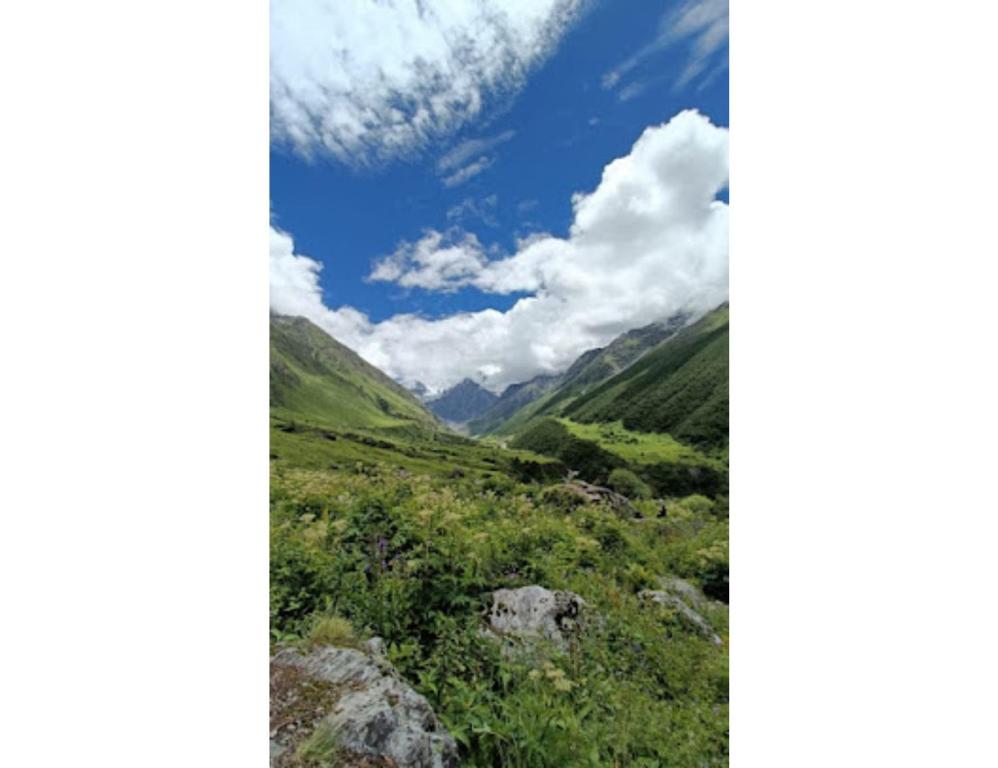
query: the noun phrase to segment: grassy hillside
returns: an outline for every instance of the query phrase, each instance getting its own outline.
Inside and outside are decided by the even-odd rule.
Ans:
[[[477,443],[446,430],[411,393],[306,319],[271,315],[271,466],[281,471],[288,467],[360,471],[378,467],[437,476],[475,476],[481,479],[550,480],[563,476],[566,468],[554,458]]]
[[[661,343],[626,370],[571,402],[561,413],[576,422],[620,422],[628,429],[645,432],[667,433],[679,441],[712,448],[723,448],[728,442],[728,306],[724,304],[675,336]]]
[[[726,496],[728,491],[726,459],[707,455],[690,446],[681,444],[668,435],[630,432],[619,423],[594,425],[579,424],[566,419],[544,418],[533,422],[509,444],[513,447],[555,458],[589,482],[612,485],[611,474],[617,469],[627,469],[649,486],[656,496],[675,497],[696,493],[711,497]]]
[[[331,427],[346,427],[432,431],[438,429],[436,420],[410,392],[306,319],[271,315],[270,330],[270,403],[272,416],[288,421],[295,420]]]
[[[489,412],[470,424],[472,434],[514,435],[533,419],[544,416],[556,416],[564,413],[567,407],[579,397],[610,377],[626,369],[653,347],[676,334],[688,319],[686,315],[677,315],[666,322],[653,324],[624,333],[605,347],[586,351],[562,374],[555,378],[544,377],[542,388],[534,387],[529,398],[520,397],[519,408],[502,407],[502,400]]]

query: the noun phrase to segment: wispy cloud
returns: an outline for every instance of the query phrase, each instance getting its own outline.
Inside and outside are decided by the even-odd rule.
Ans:
[[[449,222],[457,224],[471,222],[477,220],[490,227],[497,227],[499,223],[496,217],[498,205],[498,195],[493,194],[479,199],[469,197],[448,209],[446,215]]]
[[[515,135],[515,131],[507,130],[495,136],[466,140],[460,143],[450,150],[438,160],[437,165],[438,172],[444,173],[465,164],[472,156],[484,154],[495,147],[512,139]]]
[[[728,0],[687,0],[677,7],[669,10],[660,18],[658,33],[654,39],[628,58],[604,74],[602,84],[604,89],[611,90],[619,87],[618,98],[622,101],[631,100],[662,80],[673,79],[673,90],[680,90],[694,82],[709,67],[714,67],[700,85],[716,76],[726,65],[726,48],[728,40]],[[687,46],[687,61],[678,75],[655,76],[642,78],[639,73],[645,63],[661,52],[680,44]],[[634,78],[625,85],[621,84],[630,76]],[[719,58],[724,58],[725,62],[717,63]]]
[[[492,149],[512,139],[515,135],[515,131],[507,130],[494,136],[471,139],[463,141],[451,149],[438,160],[436,165],[437,173],[441,176],[443,185],[449,189],[464,183],[485,170],[495,163],[497,156],[486,154]]]
[[[495,102],[521,89],[532,69],[548,57],[586,4],[581,0],[394,0],[271,0],[271,136],[276,143],[286,145],[303,156],[329,155],[351,166],[374,164],[418,153],[435,141],[449,137]]]
[[[486,170],[494,163],[494,158],[482,156],[473,162],[457,170],[451,174],[443,177],[442,182],[445,187],[452,188],[462,184]]]

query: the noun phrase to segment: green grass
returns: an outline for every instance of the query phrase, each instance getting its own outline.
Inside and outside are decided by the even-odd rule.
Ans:
[[[667,434],[649,433],[638,432],[626,429],[621,422],[581,424],[566,418],[558,418],[558,422],[567,428],[570,433],[579,437],[593,442],[629,462],[641,464],[653,464],[662,462],[681,463],[704,463],[708,458],[694,447],[682,444]]]
[[[605,485],[614,469],[626,468],[632,471],[660,496],[680,496],[696,493],[714,496],[727,494],[727,456],[708,455],[690,446],[682,445],[668,436],[633,432],[615,424],[578,424],[565,419],[546,418],[534,421],[510,442],[511,446],[556,458],[569,469],[578,472],[582,480]]]
[[[338,616],[325,616],[319,615],[315,620],[306,637],[306,645],[311,646],[320,646],[329,645],[342,648],[360,649],[362,644],[348,620]]]
[[[440,428],[438,422],[411,393],[307,320],[272,315],[270,341],[270,395],[272,415],[286,420],[301,419],[328,426],[380,429],[417,429],[431,432]]]
[[[505,449],[496,444],[479,443],[447,432],[409,434],[404,432],[388,433],[378,431],[340,428],[334,429],[299,421],[286,421],[272,417],[271,426],[270,457],[273,468],[340,469],[354,471],[377,468],[444,477],[471,476],[482,478],[504,479],[510,476],[522,479],[554,479],[564,475],[566,469],[556,459],[527,450]]]
[[[627,428],[644,432],[668,433],[682,442],[716,450],[724,450],[728,437],[728,308],[726,304],[651,350],[633,365],[586,394],[574,399],[560,414],[578,422],[621,422]]]

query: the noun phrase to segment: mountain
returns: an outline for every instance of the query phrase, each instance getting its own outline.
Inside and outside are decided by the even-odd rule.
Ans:
[[[472,434],[484,434],[490,432],[507,420],[515,413],[540,397],[558,385],[562,377],[558,375],[540,375],[528,381],[514,384],[506,388],[495,403],[487,410],[476,418],[469,422],[468,426]]]
[[[440,418],[448,422],[457,423],[464,423],[480,415],[487,410],[498,400],[497,396],[470,379],[466,378],[446,391],[438,397],[426,403],[427,407]]]
[[[473,434],[495,433],[508,436],[519,430],[530,420],[544,415],[559,415],[574,400],[605,380],[626,369],[650,349],[676,334],[690,319],[689,315],[680,313],[666,320],[629,331],[617,337],[607,346],[586,351],[562,374],[552,377],[539,377],[523,385],[514,385],[508,389],[493,408],[469,425]],[[509,399],[516,407],[502,407],[509,390],[518,386],[525,387],[524,393],[517,392]]]
[[[270,314],[270,403],[272,415],[289,420],[299,420],[330,427],[437,429],[437,422],[413,394],[305,318]]]
[[[428,387],[422,381],[416,381],[412,386],[408,388],[410,392],[414,394],[419,400],[423,401],[429,393]]]
[[[726,303],[656,346],[630,367],[574,400],[561,411],[562,416],[581,423],[622,421],[624,427],[635,431],[665,433],[682,442],[703,447],[724,447],[728,438],[728,375],[729,307]]]

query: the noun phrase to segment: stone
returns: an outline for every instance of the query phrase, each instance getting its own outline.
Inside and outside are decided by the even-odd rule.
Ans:
[[[378,658],[354,649],[324,646],[305,653],[292,649],[283,649],[271,659],[271,767],[278,768],[294,765],[295,749],[320,727],[334,735],[339,758],[349,765],[391,765],[400,768],[454,768],[458,765],[457,744],[436,716],[425,698],[410,687],[382,656]]]
[[[377,659],[387,659],[387,651],[385,643],[381,637],[375,636],[364,643],[364,650]]]
[[[639,513],[627,497],[614,491],[609,488],[593,484],[576,479],[570,479],[565,482],[552,487],[547,493],[552,494],[556,504],[558,497],[565,502],[574,502],[576,506],[580,504],[596,504],[601,503],[608,506],[619,515],[630,517],[640,517]]]
[[[672,577],[659,579],[660,590],[644,590],[639,593],[640,598],[675,611],[682,620],[716,645],[722,645],[722,641],[708,621],[699,613],[711,602],[694,585],[682,579]]]
[[[524,639],[544,639],[550,641],[560,648],[564,648],[570,635],[577,631],[585,603],[578,595],[567,591],[549,590],[536,584],[515,589],[501,589],[493,592],[493,602],[488,615],[488,630],[494,635]]]

